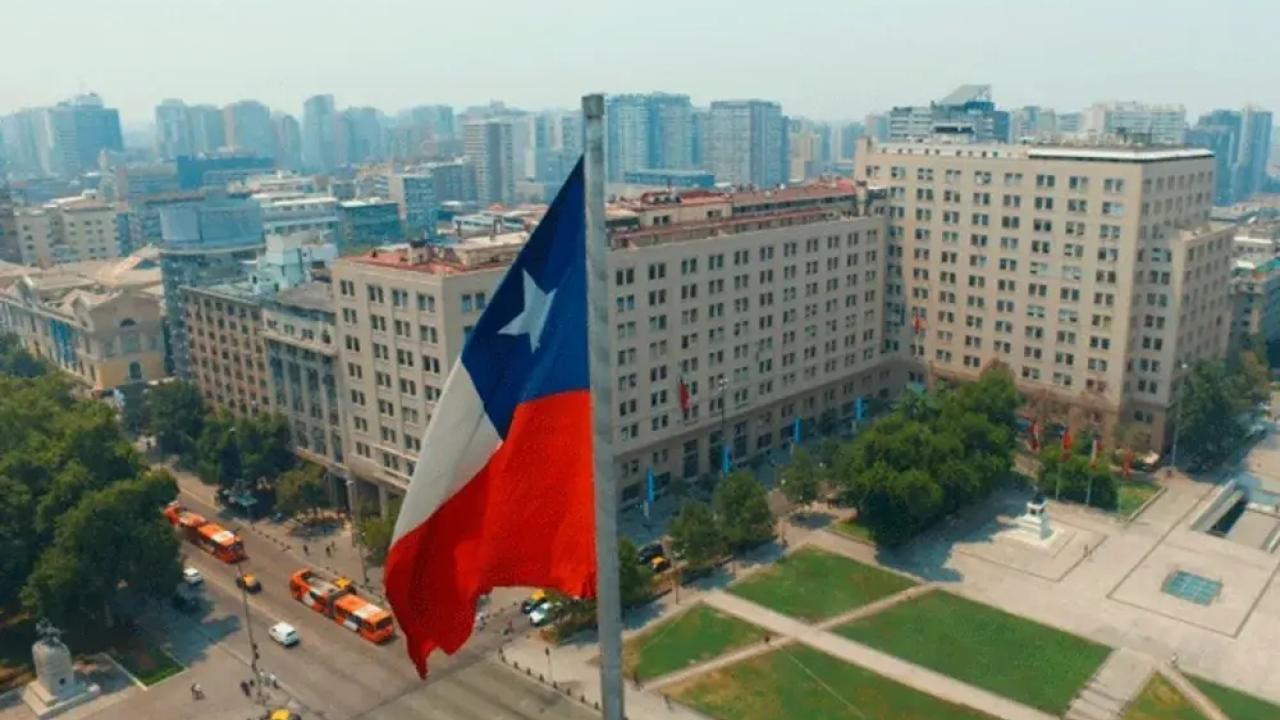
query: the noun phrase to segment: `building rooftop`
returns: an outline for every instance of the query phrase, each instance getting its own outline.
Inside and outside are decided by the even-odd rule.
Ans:
[[[275,295],[275,303],[282,305],[320,311],[333,311],[333,305],[332,286],[326,282],[309,282],[282,290]]]
[[[897,142],[873,143],[873,148],[887,154],[930,155],[973,158],[1008,158],[1130,162],[1149,162],[1184,159],[1213,158],[1213,153],[1207,149],[1154,145],[1148,146],[1092,143],[1088,144],[1020,144],[1016,145],[936,142],[930,141],[904,141]]]

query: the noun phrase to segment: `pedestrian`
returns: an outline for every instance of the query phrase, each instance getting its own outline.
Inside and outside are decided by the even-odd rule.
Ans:
[[[327,545],[325,547],[325,552],[327,557],[331,557],[332,555],[331,547]]]
[[[239,684],[243,694],[247,697],[251,696],[248,684],[246,681],[242,680]]]
[[[1170,662],[1171,667],[1176,669],[1178,661],[1178,655],[1176,652],[1171,655]]]
[[[302,544],[302,548],[304,552],[304,555],[309,556],[309,549],[306,543]]]

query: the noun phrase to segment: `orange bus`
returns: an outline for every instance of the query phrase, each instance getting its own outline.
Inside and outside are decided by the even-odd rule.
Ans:
[[[164,515],[187,540],[225,563],[235,563],[247,558],[241,539],[233,532],[216,523],[211,522],[201,515],[182,508],[176,501],[165,507]]]
[[[394,636],[395,632],[390,613],[358,597],[354,586],[349,579],[342,577],[330,578],[311,568],[305,568],[294,573],[290,579],[290,593],[296,600],[358,634],[362,637],[373,642],[383,642]]]

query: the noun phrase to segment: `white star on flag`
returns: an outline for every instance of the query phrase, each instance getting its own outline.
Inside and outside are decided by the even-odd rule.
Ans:
[[[536,352],[556,291],[552,290],[544,293],[527,271],[523,271],[523,284],[524,306],[521,312],[499,331],[499,334],[516,335],[528,335],[532,350]]]

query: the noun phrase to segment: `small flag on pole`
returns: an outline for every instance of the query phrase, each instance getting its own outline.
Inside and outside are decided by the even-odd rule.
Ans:
[[[913,328],[915,333],[918,334],[922,332],[924,324],[922,318],[918,313],[913,316]]]
[[[1065,461],[1068,457],[1073,445],[1073,440],[1069,426],[1067,427],[1064,432],[1061,442],[1061,459]]]
[[[1091,456],[1090,466],[1096,469],[1101,453],[1102,446],[1099,436],[1095,434],[1092,439]]]
[[[678,398],[680,408],[683,414],[687,416],[690,406],[690,395],[689,388],[682,375],[678,381]]]
[[[1132,470],[1132,463],[1134,456],[1134,451],[1131,449],[1127,449],[1124,455],[1122,470],[1123,476],[1127,478],[1131,476]]]
[[[1040,450],[1040,435],[1038,422],[1032,421],[1028,431],[1028,441],[1030,449],[1034,453],[1038,453]]]

